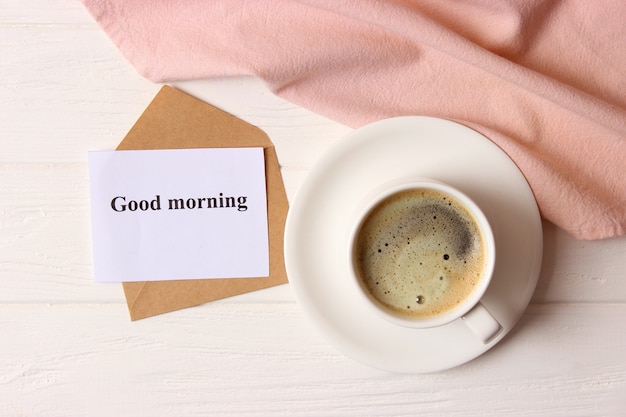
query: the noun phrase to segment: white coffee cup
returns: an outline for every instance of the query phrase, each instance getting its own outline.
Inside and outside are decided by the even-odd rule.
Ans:
[[[385,319],[397,325],[420,329],[442,326],[460,318],[485,344],[494,338],[502,327],[480,301],[488,287],[493,275],[496,256],[496,248],[493,233],[488,220],[479,207],[466,195],[450,185],[427,179],[400,179],[374,190],[361,204],[350,234],[348,260],[351,279],[364,303]]]

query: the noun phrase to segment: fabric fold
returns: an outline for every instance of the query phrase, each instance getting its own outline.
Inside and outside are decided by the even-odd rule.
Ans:
[[[253,74],[264,81],[274,93],[299,105],[355,128],[382,118],[404,115],[427,115],[461,122],[490,138],[516,162],[531,185],[543,217],[577,237],[589,240],[626,234],[626,94],[626,47],[626,8],[620,0],[584,1],[541,1],[511,0],[506,2],[435,0],[405,1],[260,0],[252,1],[83,0],[84,4],[122,52],[141,74],[155,82]]]

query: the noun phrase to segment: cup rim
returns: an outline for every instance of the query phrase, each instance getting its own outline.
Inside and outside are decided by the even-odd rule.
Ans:
[[[374,190],[363,200],[357,215],[355,223],[351,229],[348,248],[348,260],[351,277],[363,301],[367,303],[381,316],[391,322],[402,326],[416,328],[430,328],[444,325],[463,317],[478,304],[485,293],[491,281],[495,267],[496,249],[493,232],[490,224],[482,209],[466,194],[452,185],[436,180],[419,178],[398,180],[382,185]],[[436,316],[422,317],[411,317],[392,311],[373,296],[359,277],[357,270],[355,257],[357,237],[368,215],[379,203],[395,194],[414,189],[432,189],[452,196],[464,206],[476,220],[485,244],[488,255],[482,275],[478,285],[462,303]]]

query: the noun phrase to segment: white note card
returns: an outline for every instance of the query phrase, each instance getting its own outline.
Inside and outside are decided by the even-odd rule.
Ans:
[[[192,279],[268,277],[269,273],[268,227],[264,152],[262,148],[211,148],[205,149],[105,151],[88,153],[89,165],[94,265],[94,278],[96,282],[153,281]]]

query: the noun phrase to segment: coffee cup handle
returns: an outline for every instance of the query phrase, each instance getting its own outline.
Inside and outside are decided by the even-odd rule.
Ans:
[[[493,316],[484,306],[480,301],[477,305],[464,316],[462,318],[463,321],[470,330],[485,344],[492,340],[500,331],[502,327],[498,321]]]

